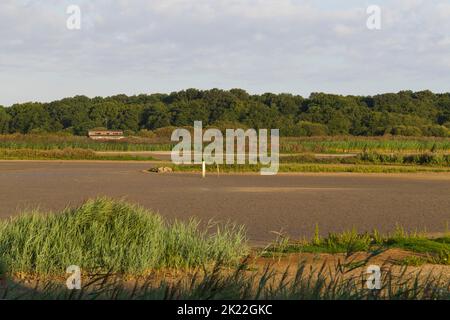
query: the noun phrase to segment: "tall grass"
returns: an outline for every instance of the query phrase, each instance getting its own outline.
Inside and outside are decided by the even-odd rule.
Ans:
[[[391,152],[404,152],[450,151],[450,138],[419,137],[415,138],[401,137],[359,137],[345,136],[343,137],[308,137],[302,138],[286,137],[282,137],[280,141],[280,152],[285,153],[298,153],[302,152],[325,153],[338,153],[368,151]],[[167,138],[157,138],[127,137],[126,139],[117,141],[95,141],[86,137],[66,135],[48,134],[13,134],[9,135],[0,135],[0,148],[7,149],[35,149],[46,150],[71,148],[90,149],[96,151],[170,151],[174,144]]]
[[[287,153],[313,152],[316,153],[342,153],[367,151],[390,152],[405,152],[450,151],[450,139],[446,138],[418,138],[396,137],[333,137],[299,138],[287,138],[281,138],[280,145],[280,152]]]
[[[170,151],[172,148],[172,144],[165,139],[144,138],[132,137],[121,140],[113,141],[98,141],[87,138],[89,137],[73,136],[64,136],[48,134],[46,135],[37,135],[29,134],[25,135],[21,134],[13,134],[9,135],[0,135],[0,148],[5,149],[22,149],[45,150],[64,149],[68,148],[83,149],[88,149],[96,151]]]
[[[199,266],[220,259],[229,264],[237,263],[241,257],[247,253],[248,249],[243,228],[230,224],[222,225],[210,225],[210,228],[199,228],[199,221],[193,220],[185,223],[177,221],[170,224],[159,215],[137,206],[120,201],[115,201],[105,198],[88,201],[78,208],[65,210],[58,214],[43,214],[37,213],[27,214],[0,222],[0,256],[10,272],[38,274],[64,274],[66,268],[71,265],[77,265],[86,270],[99,270],[135,274],[142,274],[151,269],[158,268],[187,268]]]
[[[370,233],[358,233],[355,229],[353,230],[340,233],[331,233],[324,237],[320,237],[318,227],[316,225],[315,235],[313,239],[293,240],[283,234],[279,234],[277,241],[266,248],[261,254],[268,255],[301,252],[328,253],[368,252],[393,248],[397,248],[426,255],[424,262],[446,265],[450,265],[450,234],[447,230],[443,236],[436,238],[427,237],[424,233],[412,232],[406,232],[403,228],[397,227],[395,231],[391,234],[382,235],[376,230]]]
[[[108,299],[113,300],[129,299],[140,300],[192,300],[212,300],[216,299],[251,300],[289,299],[306,300],[436,300],[450,300],[450,282],[446,280],[445,275],[434,272],[410,272],[407,267],[397,268],[381,264],[381,288],[377,290],[369,290],[366,285],[367,275],[365,267],[371,257],[376,256],[376,252],[362,261],[350,253],[345,258],[338,261],[334,266],[325,264],[314,266],[303,261],[279,271],[268,263],[262,270],[251,271],[246,260],[233,271],[229,271],[218,261],[214,267],[198,270],[192,274],[184,274],[173,281],[162,277],[157,272],[130,282],[115,274],[111,273],[90,276],[84,280],[85,285],[79,290],[72,291],[65,288],[63,283],[49,280],[39,282],[32,287],[20,282],[9,282],[5,289],[0,289],[0,299],[45,299],[90,300]]]

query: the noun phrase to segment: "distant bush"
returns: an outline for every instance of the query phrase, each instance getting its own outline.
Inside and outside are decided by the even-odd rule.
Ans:
[[[328,132],[327,126],[322,124],[309,122],[305,121],[301,121],[298,123],[297,134],[299,136],[309,136],[307,137],[316,136],[326,136]]]
[[[426,126],[422,127],[423,136],[424,135],[429,136],[444,137],[448,137],[449,135],[450,130],[447,127],[438,125],[429,125],[431,126]]]
[[[136,133],[136,136],[144,138],[155,138],[156,136],[156,135],[153,131],[145,129],[142,129]]]
[[[177,129],[176,127],[171,126],[169,127],[165,127],[159,128],[153,131],[155,135],[159,138],[163,138],[170,139],[173,131]]]
[[[427,153],[410,155],[396,154],[382,154],[374,152],[365,152],[359,155],[358,154],[358,159],[363,162],[369,162],[375,164],[406,164],[425,165],[429,165],[450,166],[450,155],[433,153]]]
[[[420,128],[413,126],[405,126],[401,125],[403,126],[398,126],[394,127],[391,129],[391,133],[394,135],[405,136],[422,136],[422,131]]]

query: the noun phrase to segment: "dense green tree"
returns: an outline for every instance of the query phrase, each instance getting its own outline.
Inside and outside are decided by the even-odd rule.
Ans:
[[[16,104],[7,110],[11,117],[10,125],[11,129],[17,132],[24,133],[31,133],[35,129],[39,129],[42,131],[46,131],[50,129],[50,115],[46,111],[43,104],[39,103],[26,103],[22,104]]]
[[[9,123],[11,118],[7,112],[6,111],[4,107],[0,106],[0,134],[5,134],[9,132]]]
[[[327,122],[326,124],[331,135],[344,135],[348,134],[351,126],[351,122],[344,114],[341,110],[333,110],[330,114],[330,118]]]
[[[115,120],[114,126],[109,128],[114,129],[118,129],[125,130],[129,132],[138,132],[140,129],[140,118],[143,110],[143,106],[131,104],[124,107],[120,108]]]
[[[145,107],[143,111],[142,118],[142,124],[146,129],[153,130],[158,128],[170,126],[171,124],[171,115],[169,109],[165,104],[161,102],[150,104]]]
[[[255,101],[251,101],[246,104],[246,108],[247,112],[243,121],[248,127],[258,129],[264,129],[277,128],[276,124],[277,122],[277,117],[278,113],[276,107],[270,107],[260,102]]]
[[[190,101],[178,101],[170,105],[169,108],[172,115],[172,124],[176,126],[193,126],[194,121],[202,121],[204,125],[208,125],[209,113],[208,108],[206,103],[202,100],[194,100]]]
[[[280,94],[266,93],[259,95],[251,95],[241,89],[223,90],[219,89],[201,90],[194,88],[168,94],[144,94],[129,96],[122,94],[104,98],[100,97],[89,98],[85,96],[77,96],[47,103],[30,103],[16,104],[7,108],[0,108],[0,133],[13,132],[27,133],[34,132],[50,132],[65,131],[80,135],[86,134],[88,130],[97,127],[104,127],[110,129],[121,129],[131,133],[145,129],[154,131],[171,126],[192,126],[195,120],[201,120],[204,126],[226,127],[279,128],[282,135],[306,136],[317,135],[382,135],[386,134],[407,135],[448,136],[450,119],[450,93],[436,94],[429,91],[388,93],[371,96],[346,96],[322,93],[312,93],[309,98],[285,93]]]
[[[284,93],[280,94],[266,93],[261,96],[261,101],[268,106],[277,108],[280,113],[284,115],[292,115],[297,116],[300,111],[301,106],[303,101],[303,98],[299,96],[294,96],[291,94]]]

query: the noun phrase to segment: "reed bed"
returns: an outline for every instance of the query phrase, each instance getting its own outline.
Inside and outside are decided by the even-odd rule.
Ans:
[[[416,137],[363,137],[343,136],[341,137],[307,137],[303,138],[287,137],[280,138],[280,152],[285,153],[300,153],[304,152],[323,153],[339,153],[369,151],[388,152],[420,152],[435,151],[450,152],[450,138]],[[0,135],[0,148],[7,149],[33,149],[46,150],[72,148],[89,149],[96,151],[170,151],[175,144],[168,138],[157,138],[127,137],[126,139],[117,141],[95,141],[88,138],[80,136],[49,134],[12,134],[8,135]]]
[[[151,138],[146,138],[132,137],[116,141],[97,141],[84,137],[78,136],[54,135],[12,134],[10,135],[0,135],[0,149],[22,149],[45,150],[65,149],[69,148],[78,149],[89,149],[95,151],[170,151],[172,148],[172,144],[168,143],[167,139]]]
[[[299,153],[303,152],[326,153],[342,153],[367,151],[390,152],[418,152],[437,151],[450,152],[450,139],[446,138],[418,138],[396,137],[317,137],[315,138],[281,138],[280,145],[280,152],[287,153]]]

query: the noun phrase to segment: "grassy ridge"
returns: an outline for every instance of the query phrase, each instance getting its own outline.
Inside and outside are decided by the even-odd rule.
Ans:
[[[159,268],[186,268],[199,266],[213,261],[222,260],[226,263],[237,263],[248,250],[243,229],[234,225],[215,226],[216,230],[201,230],[197,221],[167,223],[161,216],[137,206],[104,198],[89,201],[75,209],[67,209],[60,214],[52,215],[45,215],[37,213],[16,217],[0,222],[0,256],[11,273],[63,274],[69,265],[77,265],[86,270],[97,270],[135,274],[141,274],[150,269]]]
[[[383,235],[376,231],[361,234],[354,230],[338,234],[334,233],[330,233],[327,237],[320,237],[317,225],[313,239],[293,240],[286,236],[280,235],[276,242],[264,250],[265,255],[303,252],[324,253],[368,252],[380,249],[397,248],[412,252],[426,254],[426,258],[423,258],[422,262],[450,265],[450,233],[448,230],[443,236],[436,238],[430,238],[423,234],[415,232],[410,234],[398,226],[393,234]]]
[[[437,153],[409,154],[385,154],[367,151],[356,155],[348,157],[337,156],[333,157],[319,157],[314,154],[308,153],[293,155],[284,155],[280,157],[279,172],[345,172],[368,173],[404,173],[427,172],[450,172],[450,154]],[[227,164],[219,166],[219,171],[227,173],[259,172],[263,166],[259,164],[254,165],[246,164],[236,164],[230,165]],[[200,170],[200,165],[176,165],[166,164],[171,167],[176,171],[187,171],[195,172]],[[217,172],[217,165],[208,165],[206,168],[208,172]]]
[[[309,163],[289,163],[285,164],[281,163],[278,172],[283,173],[322,173],[320,172],[333,173],[345,172],[352,173],[408,173],[431,172],[450,172],[450,167],[429,166],[399,165],[380,165],[362,164],[358,165],[352,164],[331,164]],[[259,165],[220,165],[219,167],[220,173],[259,173],[263,166]],[[169,163],[164,164],[169,166],[176,172],[201,172],[201,165],[173,165]],[[205,168],[211,174],[216,174],[217,170],[216,165],[210,165]]]

